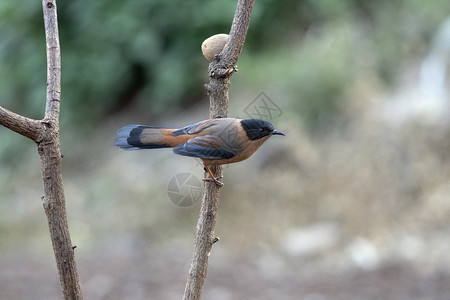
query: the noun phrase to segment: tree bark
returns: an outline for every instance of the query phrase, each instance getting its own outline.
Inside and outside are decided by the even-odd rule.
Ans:
[[[222,117],[226,117],[228,113],[229,93],[230,77],[235,70],[236,64],[243,47],[250,21],[251,14],[254,4],[254,0],[239,0],[236,9],[233,21],[229,35],[229,40],[220,54],[216,56],[209,66],[208,70],[210,78],[210,82],[204,86],[209,94],[210,102],[210,118]],[[212,246],[218,239],[214,234],[217,213],[220,197],[220,186],[212,182],[205,181],[204,186],[204,195],[201,204],[200,214],[196,229],[194,249],[189,273],[183,298],[185,300],[196,300],[200,299],[202,290],[206,276],[208,265],[208,259]],[[217,179],[222,175],[222,166],[211,166],[210,168]]]
[[[27,118],[12,112],[0,106],[0,124],[30,139],[35,142],[42,140],[40,133],[42,130],[42,123],[39,121]]]
[[[41,160],[42,177],[44,189],[43,204],[48,221],[49,229],[64,299],[82,299],[81,290],[74,255],[74,248],[71,243],[66,213],[64,191],[62,181],[62,156],[60,150],[59,124],[61,81],[61,63],[56,4],[55,0],[42,0],[46,40],[47,60],[47,90],[45,116],[43,120],[35,120],[27,118],[0,107],[0,124],[30,139],[36,143]]]

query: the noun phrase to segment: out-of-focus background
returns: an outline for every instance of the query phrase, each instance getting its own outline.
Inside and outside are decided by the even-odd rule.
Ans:
[[[272,121],[287,137],[273,137],[247,161],[225,167],[216,234],[222,239],[213,248],[203,299],[450,299],[450,130],[449,115],[450,4],[449,0],[415,1],[308,0],[294,1],[257,0],[246,42],[238,64],[239,73],[232,75],[230,117],[259,117]],[[118,127],[134,123],[178,127],[208,118],[209,103],[202,84],[208,82],[207,72],[208,62],[201,56],[200,45],[210,34],[228,33],[237,1],[128,1],[60,1],[58,8],[62,55],[62,93],[61,132],[68,217],[85,299],[180,299],[190,263],[199,203],[183,208],[173,204],[168,197],[169,180],[184,172],[201,179],[204,171],[195,159],[173,155],[170,150],[120,152],[112,146]],[[59,283],[41,197],[40,165],[35,146],[24,138],[0,127],[0,299],[60,299]],[[0,105],[28,117],[43,118],[46,74],[42,10],[40,1],[3,1],[0,5]]]

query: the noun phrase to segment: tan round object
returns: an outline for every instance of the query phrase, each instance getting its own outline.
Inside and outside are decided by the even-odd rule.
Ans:
[[[208,61],[212,61],[216,55],[220,53],[224,47],[228,40],[228,34],[217,34],[208,38],[203,42],[201,47],[202,51],[203,54]]]

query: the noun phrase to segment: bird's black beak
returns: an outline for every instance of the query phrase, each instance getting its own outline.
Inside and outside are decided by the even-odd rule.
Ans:
[[[274,130],[270,133],[273,135],[280,135],[284,136],[286,135],[282,132],[277,130]]]

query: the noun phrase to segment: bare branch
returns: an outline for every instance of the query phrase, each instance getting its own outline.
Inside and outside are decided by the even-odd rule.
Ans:
[[[240,0],[237,6],[229,36],[229,41],[225,46],[221,54],[224,59],[233,66],[236,64],[243,47],[246,37],[248,29],[250,22],[251,15],[254,4],[254,0]]]
[[[45,116],[43,120],[39,121],[27,118],[0,107],[0,124],[36,142],[38,146],[38,152],[40,156],[44,189],[43,204],[47,219],[63,295],[65,300],[82,299],[81,292],[74,255],[75,247],[71,244],[66,212],[64,191],[62,183],[62,156],[60,151],[59,124],[61,79],[61,64],[56,4],[55,0],[42,0],[46,38],[47,60],[47,91]]]
[[[214,235],[214,231],[216,220],[216,216],[219,203],[220,190],[218,186],[214,183],[205,182],[204,187],[205,193],[202,202],[198,221],[196,231],[194,250],[188,279],[183,299],[200,299],[201,293],[207,273],[209,255],[213,244],[219,240]],[[210,167],[213,173],[220,174],[219,167]]]
[[[228,41],[221,53],[210,63],[208,70],[210,78],[210,83],[206,86],[210,99],[210,115],[212,118],[219,117],[223,117],[227,116],[229,99],[229,87],[230,83],[229,78],[235,70],[235,66],[243,47],[249,26],[251,14],[254,4],[254,0],[239,0],[237,6],[230,32]]]
[[[215,57],[209,66],[210,83],[205,86],[209,94],[210,100],[210,118],[226,117],[228,113],[229,93],[229,78],[235,69],[235,65],[242,50],[249,25],[251,13],[254,5],[254,0],[239,0],[237,6],[228,41],[221,53]],[[183,298],[185,300],[196,300],[200,299],[202,290],[208,267],[208,258],[213,244],[219,240],[214,235],[214,230],[216,221],[216,217],[220,196],[220,187],[214,183],[209,182],[205,182],[204,187],[205,192],[202,200],[200,212],[196,230],[194,250],[190,269]],[[222,172],[222,166],[211,166],[210,168],[216,178],[221,176]]]
[[[41,138],[41,131],[43,130],[42,123],[39,121],[24,117],[8,110],[0,106],[0,124],[34,141],[34,142],[38,142]]]
[[[61,83],[61,65],[59,39],[58,30],[56,4],[55,0],[43,0],[43,6],[47,51],[47,91],[45,117],[46,123],[51,119],[53,123],[58,124],[59,122],[60,103]],[[43,130],[42,122],[26,118],[0,107],[0,124],[18,133],[27,137],[36,142],[41,138],[39,133]]]
[[[59,121],[60,104],[61,84],[61,61],[58,28],[56,2],[53,0],[43,0],[44,20],[46,36],[47,62],[47,92],[45,116],[46,119],[52,119],[53,122],[58,123]]]
[[[42,0],[46,38],[47,60],[47,92],[45,117],[43,122],[45,125],[45,137],[38,145],[38,152],[41,158],[42,174],[44,186],[44,195],[43,202],[44,208],[48,221],[49,229],[64,299],[82,299],[81,290],[74,255],[74,248],[72,245],[69,232],[66,212],[64,191],[62,181],[62,156],[60,151],[59,124],[61,79],[61,64],[56,4],[55,0]]]
[[[237,6],[229,35],[229,38],[227,43],[222,51],[209,66],[209,73],[211,78],[219,78],[230,77],[235,70],[235,66],[243,47],[247,33],[254,4],[254,0],[239,0]]]

